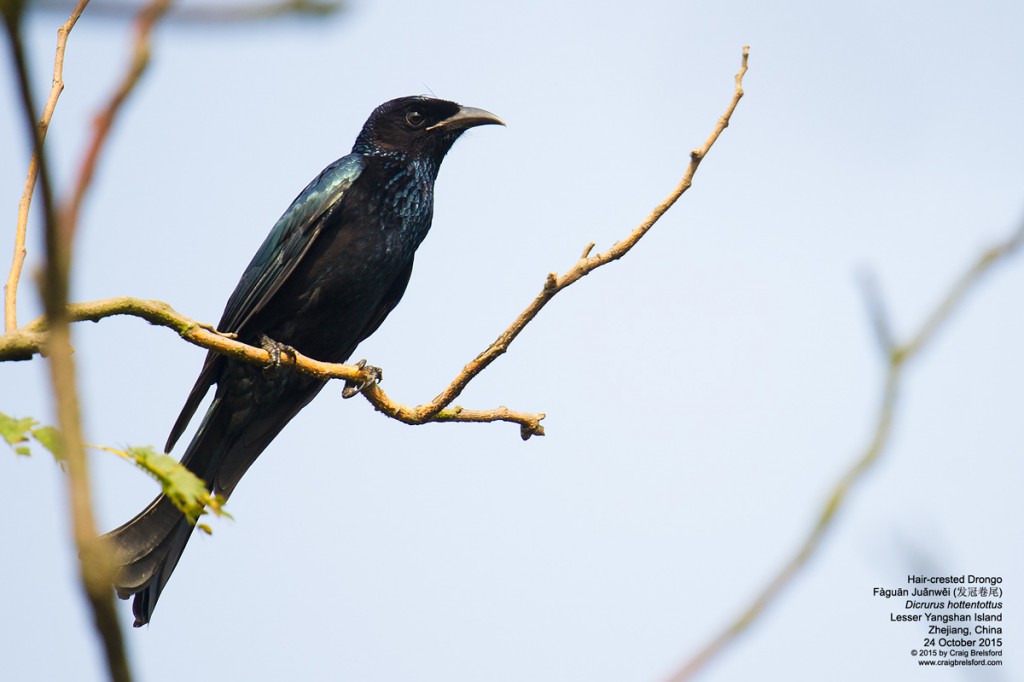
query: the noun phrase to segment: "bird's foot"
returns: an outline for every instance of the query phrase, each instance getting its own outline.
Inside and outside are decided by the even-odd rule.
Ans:
[[[342,397],[346,399],[350,398],[362,392],[366,389],[378,383],[383,377],[382,370],[378,367],[372,366],[368,366],[364,358],[355,365],[360,369],[368,376],[360,383],[350,380],[346,380],[345,386],[342,392]]]
[[[271,363],[263,368],[264,374],[268,375],[275,374],[280,371],[283,365],[281,357],[283,352],[291,355],[293,361],[297,354],[296,349],[289,345],[278,342],[261,333],[259,340],[260,346],[270,355]]]

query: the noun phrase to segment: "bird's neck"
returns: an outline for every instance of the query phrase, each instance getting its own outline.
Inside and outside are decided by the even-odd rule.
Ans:
[[[359,150],[358,145],[352,151],[361,155],[370,163],[378,165],[388,173],[401,173],[407,169],[429,178],[431,183],[436,179],[440,164],[440,159],[435,159],[429,156],[412,155],[404,151],[377,147],[370,147]]]
[[[364,208],[377,216],[378,223],[387,236],[385,240],[389,245],[395,239],[394,247],[401,243],[401,250],[407,250],[411,254],[426,235],[432,221],[433,205],[433,188],[439,165],[423,158],[388,152],[366,155],[367,164],[360,178],[360,185],[369,191]]]

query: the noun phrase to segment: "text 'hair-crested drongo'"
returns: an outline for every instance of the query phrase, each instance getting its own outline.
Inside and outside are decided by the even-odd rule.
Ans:
[[[374,110],[358,136],[351,153],[332,163],[302,191],[274,226],[252,260],[227,303],[217,329],[255,346],[268,340],[293,347],[311,358],[332,362],[346,362],[359,343],[373,333],[401,299],[409,281],[415,252],[432,224],[434,182],[443,159],[459,136],[470,127],[504,123],[492,113],[433,98],[409,97],[389,101]],[[228,497],[252,463],[284,427],[325,386],[325,381],[282,367],[270,371],[210,352],[164,448],[170,452],[213,383],[217,385],[213,401],[181,461],[216,493]],[[149,622],[161,592],[176,565],[194,528],[183,514],[162,495],[134,519],[108,534],[119,569],[114,584],[120,598],[134,597],[135,627]]]

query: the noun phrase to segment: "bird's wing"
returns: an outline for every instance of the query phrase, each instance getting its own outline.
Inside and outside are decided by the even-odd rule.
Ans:
[[[259,312],[288,278],[315,240],[328,216],[337,208],[348,189],[359,176],[366,163],[361,155],[352,154],[341,158],[330,165],[302,191],[277,222],[253,258],[228,301],[217,329],[224,332],[238,332],[252,316]]]
[[[227,333],[237,332],[266,305],[295,269],[316,239],[327,219],[339,206],[348,189],[359,176],[365,166],[365,158],[355,153],[337,160],[322,171],[296,198],[274,226],[246,269],[227,304],[218,327],[219,331]],[[217,379],[223,356],[210,351],[199,376],[168,438],[165,450],[169,452],[188,424],[209,388]]]

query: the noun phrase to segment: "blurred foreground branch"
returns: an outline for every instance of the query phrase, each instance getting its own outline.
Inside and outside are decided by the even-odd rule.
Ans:
[[[82,160],[72,194],[62,210],[61,228],[64,232],[63,237],[71,247],[84,198],[91,186],[100,155],[117,116],[126,100],[138,84],[150,61],[150,37],[156,24],[171,6],[171,0],[151,0],[140,9],[135,22],[135,40],[128,67],[120,83],[105,105],[95,117],[93,134]]]
[[[903,344],[896,343],[890,335],[890,326],[881,301],[870,289],[866,295],[870,318],[884,355],[884,386],[875,425],[866,445],[851,467],[835,484],[809,535],[791,558],[738,617],[694,655],[692,659],[669,678],[669,682],[682,682],[693,679],[710,661],[749,627],[780,594],[820,546],[822,540],[849,493],[878,460],[888,440],[906,365],[926,347],[953,312],[961,306],[965,297],[995,265],[1009,258],[1024,246],[1024,222],[1010,238],[984,251],[954,284],[916,332]]]
[[[33,153],[19,214],[14,261],[5,290],[5,324],[16,329],[16,293],[24,255],[24,240],[30,203],[37,177],[42,197],[45,256],[40,285],[48,330],[45,341],[60,438],[60,450],[66,462],[73,533],[79,556],[81,581],[92,612],[96,630],[102,641],[111,678],[118,682],[130,682],[131,676],[111,589],[114,570],[109,554],[98,537],[92,508],[88,468],[83,437],[75,365],[72,355],[68,309],[68,296],[73,238],[81,204],[115,115],[134,87],[148,62],[150,33],[170,0],[154,0],[143,8],[137,20],[134,56],[125,79],[97,120],[92,142],[84,160],[71,199],[60,212],[56,208],[43,145],[44,136],[63,84],[62,71],[67,37],[87,3],[82,0],[59,31],[52,88],[42,117],[37,127],[21,25],[25,3],[19,0],[9,0],[1,5],[17,76],[22,108],[30,132]]]
[[[58,99],[64,88],[63,75],[63,66],[67,40],[72,29],[90,0],[80,0],[65,23],[58,30],[58,34],[51,89],[37,126],[38,148],[34,145],[23,192],[19,204],[18,215],[12,264],[4,288],[5,301],[4,306],[5,330],[9,332],[17,330],[17,318],[16,313],[18,285],[26,255],[26,240],[28,219],[32,200],[39,172],[39,154],[46,136]]]
[[[186,24],[226,24],[252,22],[275,19],[286,16],[292,16],[315,19],[334,15],[342,12],[348,6],[341,0],[278,0],[269,2],[220,2],[197,5],[180,6],[167,13],[165,23]],[[110,20],[130,19],[136,16],[140,5],[119,1],[93,0],[90,7],[90,17],[99,17]],[[66,11],[66,4],[57,0],[36,0],[35,9],[62,12]]]

